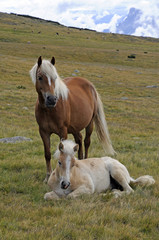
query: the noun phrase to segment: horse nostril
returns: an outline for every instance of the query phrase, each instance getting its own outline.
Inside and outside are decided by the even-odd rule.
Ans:
[[[64,189],[66,184],[65,183],[63,180],[61,183],[61,188],[63,188]]]
[[[67,189],[69,187],[70,183],[69,182],[67,183],[64,181],[62,181],[61,184],[61,188],[63,189]]]

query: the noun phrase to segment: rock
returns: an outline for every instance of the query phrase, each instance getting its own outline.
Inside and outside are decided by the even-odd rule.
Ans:
[[[1,137],[0,142],[5,143],[13,143],[27,141],[32,141],[32,139],[20,136],[16,136],[14,137],[6,138],[2,138]]]
[[[153,85],[149,86],[146,86],[146,88],[157,88],[159,86]]]
[[[132,54],[127,57],[129,58],[134,58],[132,59],[136,58],[136,54]]]
[[[27,107],[23,107],[24,110],[29,110],[29,108]]]
[[[128,100],[130,98],[126,97],[123,97],[120,99],[124,100]]]

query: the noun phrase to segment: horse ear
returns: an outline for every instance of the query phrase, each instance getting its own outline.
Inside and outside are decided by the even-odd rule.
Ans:
[[[63,151],[64,147],[64,146],[62,142],[60,142],[59,146],[59,150],[62,151]]]
[[[41,55],[38,59],[38,67],[40,67],[42,63],[42,59]]]
[[[73,149],[75,153],[76,152],[79,150],[79,145],[77,145],[79,144],[75,145]]]
[[[55,64],[55,59],[56,58],[52,57],[51,62],[54,66]]]

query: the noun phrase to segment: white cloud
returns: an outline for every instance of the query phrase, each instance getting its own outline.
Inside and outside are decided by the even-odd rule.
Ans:
[[[158,32],[156,29],[152,28],[152,26],[150,25],[145,26],[147,27],[138,27],[134,33],[133,34],[133,35],[138,36],[142,36],[149,37],[154,36],[152,37],[158,38],[159,37]]]

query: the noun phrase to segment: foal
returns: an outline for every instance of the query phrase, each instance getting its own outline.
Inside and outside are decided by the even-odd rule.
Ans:
[[[59,146],[54,156],[58,159],[58,163],[55,169],[52,173],[48,181],[48,185],[49,185],[53,191],[45,194],[44,199],[58,199],[62,197],[70,197],[75,198],[82,194],[91,194],[95,192],[100,193],[105,191],[109,189],[114,189],[113,192],[116,197],[120,196],[124,193],[128,194],[134,191],[129,184],[134,183],[144,185],[150,185],[156,183],[152,176],[147,175],[139,177],[136,180],[130,177],[129,173],[126,167],[117,160],[109,157],[95,158],[90,158],[79,161],[80,160],[76,160],[74,156],[78,149],[78,145],[76,145],[73,141],[65,140],[60,142]]]

